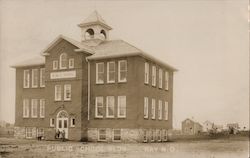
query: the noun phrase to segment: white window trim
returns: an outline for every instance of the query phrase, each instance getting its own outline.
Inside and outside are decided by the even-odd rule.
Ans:
[[[54,118],[50,118],[50,127],[55,127],[55,119]],[[54,120],[54,121],[53,121]],[[54,123],[53,123],[54,122]]]
[[[155,140],[155,132],[152,128],[151,133],[150,137],[151,135],[150,140],[152,142],[156,141]]]
[[[25,137],[29,139],[34,138],[32,137],[33,129],[30,127],[26,127],[25,130]],[[28,130],[29,129],[32,131],[30,132],[29,133],[31,133],[31,136],[28,136]]]
[[[40,87],[45,87],[45,68],[41,68],[40,71]],[[43,77],[44,75],[44,85],[42,81],[43,79],[42,80]]]
[[[58,70],[58,60],[53,60],[52,66],[53,68],[53,70]]]
[[[74,58],[70,58],[69,61],[69,69],[73,69],[74,67]],[[71,64],[72,62],[72,66]]]
[[[24,70],[23,77],[23,88],[29,88],[30,86],[30,70]],[[27,81],[28,79],[27,83],[28,82],[26,86],[26,82],[25,83],[26,79],[26,72],[28,75],[27,76],[28,78]]]
[[[127,100],[126,102],[126,96],[118,96],[118,106],[117,111],[118,109],[117,116],[119,118],[126,118],[126,113],[127,109],[126,111],[127,105],[126,104]],[[121,98],[125,98],[125,115],[124,116],[120,114],[120,108],[121,104],[120,106],[120,100]]]
[[[120,129],[113,129],[113,133],[112,138],[113,142],[121,142],[122,138],[122,130]],[[115,135],[115,130],[120,130],[120,140],[116,140],[114,139]]]
[[[75,124],[73,124],[73,118],[76,122],[76,119],[73,117],[71,117],[70,122],[70,127],[75,127]]]
[[[159,100],[158,103],[158,120],[162,120],[162,100]]]
[[[62,99],[62,86],[60,85],[55,85],[55,98],[54,96],[55,100],[56,101],[61,101]],[[59,86],[60,88],[60,97],[58,99],[57,94],[57,90]]]
[[[98,129],[98,141],[107,141],[107,130],[102,128],[100,129]],[[100,130],[105,130],[105,140],[100,139]]]
[[[148,110],[149,112],[148,107],[148,97],[144,97],[144,118],[148,119],[146,118],[148,118]]]
[[[23,118],[29,118],[29,112],[30,110],[29,110],[30,108],[29,108],[29,99],[23,99]],[[25,112],[27,107],[27,115],[25,115]],[[26,103],[28,103],[26,104]],[[27,102],[26,101],[27,101]]]
[[[143,133],[143,142],[148,142],[148,134],[147,130],[144,130]]]
[[[37,137],[40,136],[44,137],[44,129],[42,128],[37,128],[36,133],[37,133]],[[42,130],[42,132],[38,131],[41,130]]]
[[[113,106],[113,111],[115,114],[115,97],[113,96],[107,96],[106,99],[106,118],[114,118],[114,113],[113,115],[109,115],[108,109],[109,105],[108,107],[109,104],[108,103],[109,99],[107,99],[112,97],[114,99]]]
[[[152,67],[152,86],[156,86],[156,66],[154,64]]]
[[[37,118],[38,116],[38,111],[37,113],[38,109],[38,99],[31,99],[31,118]],[[36,106],[36,116],[33,111],[34,111],[33,108],[35,108]],[[36,101],[36,105],[35,103]]]
[[[168,139],[168,131],[166,130],[162,131],[164,132],[163,139],[163,141],[167,141]]]
[[[165,90],[169,90],[169,72],[167,71],[165,71]]]
[[[103,99],[104,101],[103,97],[99,96],[95,98],[95,118],[103,118],[103,115],[101,116],[102,115],[98,115],[98,107],[97,102],[98,98],[100,98],[102,102],[102,111],[104,106],[103,103],[104,103]]]
[[[38,80],[39,76],[38,77],[39,74],[38,69],[32,69],[32,88],[37,88],[39,83],[38,84]],[[34,78],[35,74],[35,71],[37,71],[37,83],[36,86],[34,82],[35,80],[35,76]]]
[[[98,65],[101,65],[102,63],[103,67],[103,72],[100,72],[101,73],[102,73],[104,77],[104,66],[104,62],[99,62],[101,63],[96,63],[96,84],[104,84],[104,78],[103,76],[103,81],[98,81],[99,76],[99,72],[98,73],[99,69],[98,71]]]
[[[167,101],[166,100],[164,110],[164,114],[165,120],[168,120],[168,114],[169,106]]]
[[[147,62],[145,62],[145,67],[144,71],[145,69],[144,76],[144,82],[145,84],[149,84],[149,63]]]
[[[152,103],[151,112],[151,119],[155,119],[155,114],[156,116],[155,112],[156,114],[156,100],[154,99],[152,99]]]
[[[67,54],[66,53],[62,53],[60,56],[60,58],[59,65],[60,69],[67,69],[67,63],[65,67],[62,66],[62,56],[65,55],[66,55],[66,61],[67,59]]]
[[[45,99],[40,99],[40,109],[39,114],[40,112],[40,118],[44,118],[45,116]],[[42,107],[44,112],[42,115]]]
[[[125,60],[122,60],[118,61],[118,82],[123,83],[123,82],[127,82],[127,61]],[[123,71],[126,72],[126,78],[123,80],[121,80],[120,76],[121,78],[120,72],[121,74],[120,66],[122,62],[125,62],[126,64],[126,70]]]
[[[115,62],[113,61],[109,62],[107,64],[107,83],[115,83],[115,79],[114,77],[114,80],[110,80],[109,76],[111,75],[109,74],[110,72],[109,68],[110,64],[114,64],[114,71],[111,71],[115,74]],[[113,76],[115,77],[115,75]]]
[[[64,101],[71,101],[71,96],[72,98],[71,94],[72,96],[71,84],[65,84],[64,87]],[[70,93],[70,98],[67,98],[66,96],[66,92],[68,86]]]
[[[158,130],[157,136],[158,140],[158,142],[161,142],[162,140],[162,134],[161,130]]]
[[[163,70],[161,69],[159,69],[159,88],[162,89],[163,83]]]

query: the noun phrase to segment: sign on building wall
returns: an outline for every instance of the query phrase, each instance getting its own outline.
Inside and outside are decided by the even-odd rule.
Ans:
[[[56,79],[71,78],[75,78],[76,76],[76,72],[74,69],[73,71],[69,71],[55,72],[51,72],[50,75],[50,79]]]

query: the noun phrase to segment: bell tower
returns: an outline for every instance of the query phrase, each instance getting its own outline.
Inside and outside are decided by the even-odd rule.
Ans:
[[[106,23],[103,19],[98,13],[99,12],[95,11],[81,23],[77,25],[81,28],[81,42],[82,42],[90,46],[95,46],[99,44],[101,42],[109,39],[109,32],[112,28],[108,25]]]

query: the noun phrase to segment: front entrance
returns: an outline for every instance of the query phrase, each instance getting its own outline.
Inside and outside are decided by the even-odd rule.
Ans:
[[[61,111],[57,114],[57,118],[56,129],[60,131],[61,133],[64,129],[65,133],[65,138],[68,139],[68,115],[66,111],[63,110]]]

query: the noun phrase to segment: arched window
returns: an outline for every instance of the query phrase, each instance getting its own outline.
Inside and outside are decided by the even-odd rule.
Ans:
[[[68,113],[65,111],[64,110],[60,111],[57,115],[57,118],[67,118],[68,117]]]
[[[94,30],[90,28],[91,29],[88,29],[85,33],[85,39],[90,39],[94,38]]]
[[[66,69],[67,67],[67,62],[68,64],[67,59],[67,54],[66,53],[62,53],[60,56],[60,69]]]
[[[106,32],[103,30],[102,31],[101,29],[100,34],[103,39],[106,39]]]

